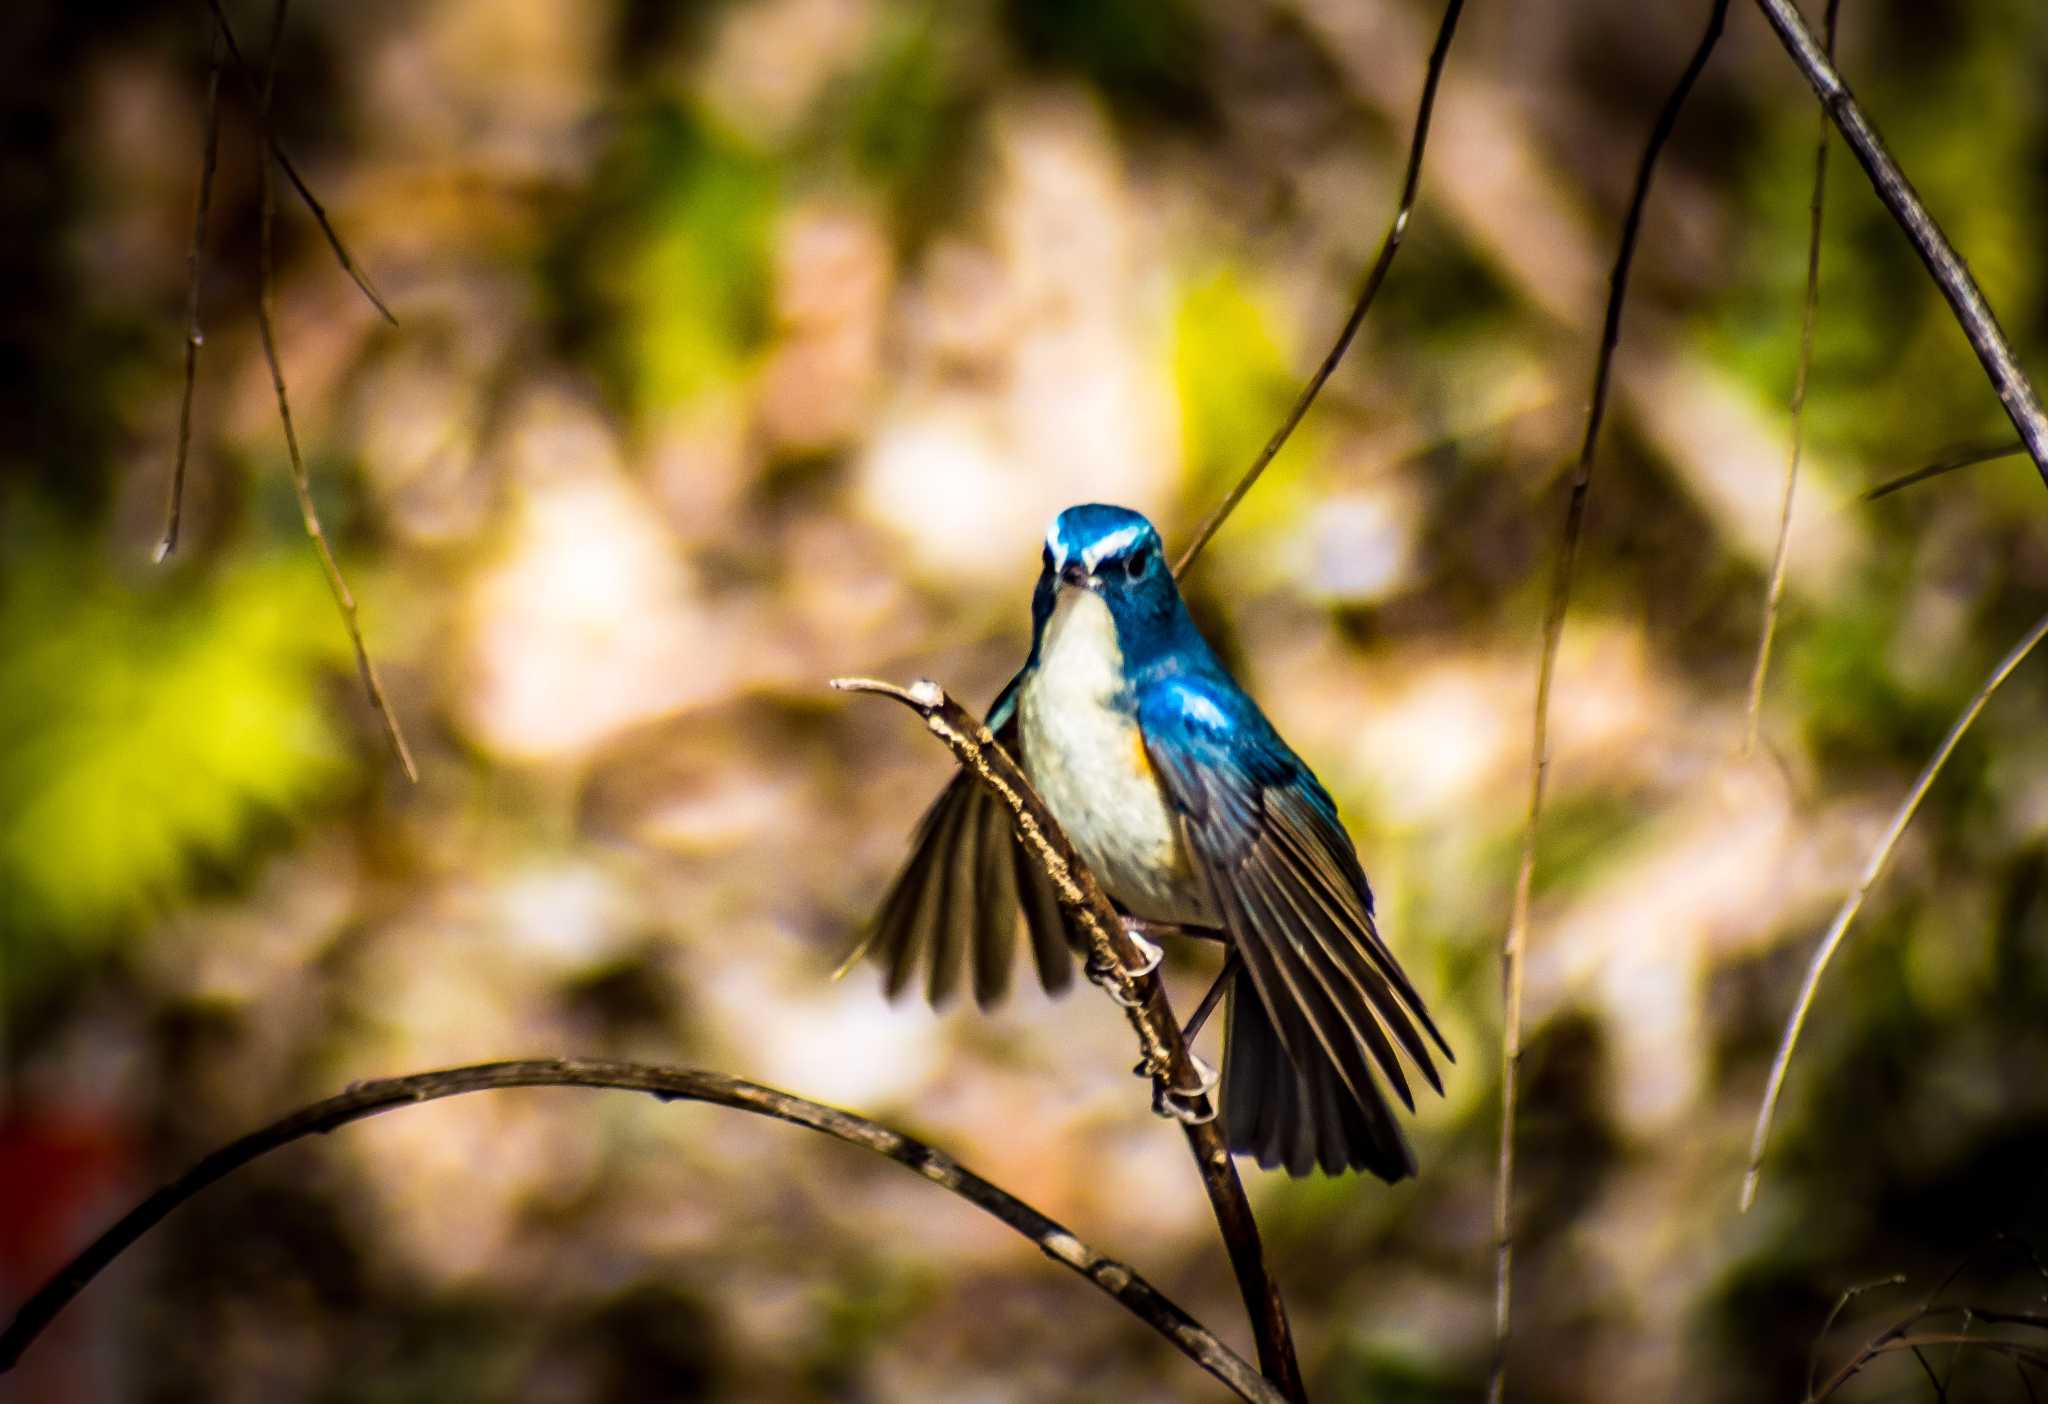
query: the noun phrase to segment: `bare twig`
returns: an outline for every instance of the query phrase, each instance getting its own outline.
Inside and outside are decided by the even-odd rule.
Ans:
[[[1378,253],[1350,313],[1331,349],[1294,401],[1288,413],[1252,463],[1219,505],[1203,520],[1173,568],[1176,579],[1180,578],[1285,444],[1345,354],[1388,272],[1404,235],[1418,189],[1422,160],[1439,83],[1464,0],[1448,0],[1428,64],[1410,143],[1400,202]]]
[[[2048,615],[2044,615],[2000,662],[1955,721],[1893,817],[1892,823],[1866,862],[1855,889],[1846,897],[1809,965],[1803,984],[1775,1055],[1753,1133],[1748,1163],[1740,1197],[1741,1208],[1746,1211],[1754,1202],[1760,1180],[1763,1155],[1794,1050],[1813,1003],[1819,983],[1873,885],[1884,870],[1900,838],[1961,739],[1993,695],[2048,633]]]
[[[1822,240],[1830,126],[1825,110],[1818,114],[1801,336],[1790,406],[1790,451],[1782,495],[1779,528],[1768,582],[1758,646],[1749,687],[1742,755],[1753,753],[1758,736],[1764,691],[1788,565],[1793,513],[1803,445],[1804,413],[1818,315]],[[1825,53],[1832,60],[1836,43],[1839,0],[1828,0],[1825,16]]]
[[[1889,480],[1861,494],[1864,501],[1875,501],[1907,487],[1950,472],[2009,457],[2024,456],[2028,450],[2024,444],[2011,440],[1997,443],[1969,445],[1953,449],[1933,463],[1909,473]]]
[[[206,92],[202,165],[191,244],[187,260],[188,289],[183,388],[174,468],[167,499],[164,527],[153,556],[159,564],[176,549],[181,525],[183,493],[187,469],[198,357],[204,339],[201,318],[201,294],[204,243],[218,154],[221,41],[217,27],[210,37],[209,73]]]
[[[262,140],[312,216],[342,269],[382,317],[393,326],[397,325],[397,319],[371,282],[366,271],[357,264],[333,226],[323,205],[314,195],[285,150],[267,116],[263,123]],[[245,60],[219,0],[208,0],[220,35],[252,101],[268,113],[267,78],[259,80],[255,71]]]
[[[1016,762],[990,733],[934,682],[921,680],[908,689],[874,679],[842,678],[831,682],[836,689],[882,695],[911,707],[965,768],[1007,804],[1021,843],[1052,881],[1061,905],[1089,944],[1088,973],[1124,1010],[1143,1052],[1136,1071],[1153,1080],[1155,1109],[1180,1120],[1222,1234],[1256,1337],[1261,1372],[1292,1401],[1306,1398],[1281,1295],[1265,1265],[1258,1229],[1208,1096],[1210,1079],[1189,1055],[1163,986],[1110,902]]]
[[[387,700],[378,670],[367,649],[358,616],[358,608],[322,527],[312,495],[310,479],[296,435],[274,330],[275,308],[274,231],[275,200],[269,162],[259,162],[260,230],[258,324],[261,342],[273,384],[288,451],[292,480],[304,528],[314,547],[350,639],[362,681],[407,779],[417,782],[417,768],[397,716]],[[272,41],[262,85],[259,120],[268,132],[278,46],[287,7],[286,0],[278,0],[274,13]]]
[[[1538,836],[1549,771],[1549,708],[1557,657],[1570,596],[1600,430],[1602,426],[1632,262],[1657,161],[1692,90],[1722,34],[1729,0],[1713,0],[1705,31],[1657,117],[1639,164],[1613,267],[1585,432],[1572,478],[1563,535],[1545,613],[1534,708],[1530,794],[1509,924],[1503,948],[1504,1002],[1501,1121],[1494,1207],[1496,1257],[1495,1344],[1488,1394],[1491,1404],[1498,1404],[1504,1395],[1511,1312],[1513,1149],[1522,1032],[1523,970]]]
[[[0,1373],[12,1368],[35,1338],[94,1277],[174,1209],[242,1166],[287,1144],[384,1112],[457,1095],[517,1087],[559,1086],[638,1091],[666,1101],[700,1101],[774,1118],[817,1131],[900,1162],[1004,1223],[1114,1299],[1243,1399],[1282,1404],[1282,1396],[1247,1363],[1128,1265],[1097,1253],[1040,1211],[962,1166],[945,1153],[871,1120],[722,1073],[606,1060],[531,1060],[483,1064],[357,1084],[341,1094],[301,1109],[208,1155],[120,1219],[25,1302],[0,1337]]]
[[[2013,1357],[2024,1381],[2024,1364],[2048,1365],[2048,1354],[2020,1343],[1970,1335],[1973,1325],[1980,1323],[2048,1332],[2048,1314],[1983,1308],[1966,1305],[1939,1305],[1939,1300],[1962,1274],[1994,1247],[2009,1248],[2038,1272],[2044,1273],[2030,1246],[2000,1233],[1959,1260],[1918,1307],[1872,1337],[1855,1356],[1830,1376],[1825,1386],[1816,1386],[1819,1352],[1829,1331],[1851,1299],[1875,1288],[1904,1283],[1903,1273],[1849,1288],[1841,1294],[1814,1341],[1809,1358],[1807,1404],[1828,1398],[1880,1355],[1897,1351],[1910,1352],[1934,1389],[1937,1400],[1945,1401],[1955,1367],[1965,1347],[1986,1347]],[[1936,1335],[1911,1335],[1933,1317],[1961,1317],[1961,1331]],[[1953,1347],[1945,1370],[1938,1375],[1925,1352],[1939,1344]]]
[[[1939,1332],[1914,1335],[1887,1335],[1873,1342],[1839,1370],[1816,1392],[1810,1395],[1805,1404],[1817,1404],[1832,1397],[1842,1386],[1881,1355],[1903,1351],[1917,1354],[1931,1347],[1946,1346],[1975,1348],[2002,1355],[2021,1363],[2048,1369],[2048,1350],[2003,1338],[1952,1332]]]
[[[1809,1351],[1808,1394],[1813,1395],[1818,1377],[1820,1352],[1827,1336],[1845,1309],[1856,1297],[1878,1288],[1903,1284],[1906,1280],[1904,1273],[1895,1273],[1886,1277],[1853,1285],[1840,1294],[1814,1338]]]
[[[1866,172],[1877,195],[1903,229],[1953,311],[2045,483],[2048,479],[2048,420],[2035,387],[2018,364],[1992,310],[1966,266],[1929,213],[1849,89],[1804,22],[1792,0],[1756,0],[1761,10]]]

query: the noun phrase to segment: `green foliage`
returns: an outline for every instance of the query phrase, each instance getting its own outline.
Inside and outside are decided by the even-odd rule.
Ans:
[[[1235,266],[1225,265],[1185,286],[1173,319],[1171,359],[1173,379],[1180,405],[1183,454],[1199,500],[1221,491],[1250,464],[1285,413],[1297,388],[1271,321]],[[1232,523],[1236,530],[1284,514],[1286,501],[1301,496],[1300,474],[1269,476],[1258,494],[1244,501]],[[1290,442],[1289,455],[1312,456],[1312,431],[1305,424]]]
[[[769,233],[778,200],[775,164],[694,114],[665,104],[640,115],[622,141],[587,210],[586,239],[575,253],[575,276],[600,309],[610,359],[629,403],[642,414],[674,407],[736,376],[767,335]]]
[[[931,13],[894,16],[877,44],[870,63],[853,95],[847,135],[857,170],[866,180],[892,188],[913,182],[931,168],[948,135],[943,124],[954,97]]]
[[[0,739],[0,927],[8,934],[16,974],[31,974],[66,945],[104,936],[184,892],[204,866],[232,857],[261,818],[300,812],[344,772],[344,750],[323,698],[323,682],[347,649],[313,565],[296,552],[238,562],[208,579],[148,593],[118,582],[99,561],[82,562],[56,543],[13,563],[0,594]]]

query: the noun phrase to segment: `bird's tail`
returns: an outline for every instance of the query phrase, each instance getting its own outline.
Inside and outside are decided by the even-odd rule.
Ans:
[[[1229,991],[1222,1090],[1224,1130],[1231,1150],[1254,1156],[1264,1169],[1283,1168],[1293,1177],[1367,1170],[1391,1183],[1416,1173],[1416,1160],[1376,1085],[1362,1090],[1374,1105],[1365,1106],[1346,1084],[1336,1062],[1312,1039],[1302,1067],[1289,1057],[1247,971],[1240,969]]]

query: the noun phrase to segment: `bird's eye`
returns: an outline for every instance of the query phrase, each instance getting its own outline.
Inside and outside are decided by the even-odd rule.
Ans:
[[[1128,579],[1135,580],[1140,578],[1149,570],[1153,556],[1149,548],[1141,547],[1126,559],[1125,568]]]

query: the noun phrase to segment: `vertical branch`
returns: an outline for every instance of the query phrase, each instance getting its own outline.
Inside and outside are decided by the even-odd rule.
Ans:
[[[881,695],[911,708],[975,778],[1006,803],[1020,844],[1051,881],[1061,906],[1088,945],[1087,972],[1123,1010],[1139,1042],[1142,1057],[1135,1071],[1153,1081],[1155,1111],[1179,1120],[1206,1191],[1251,1321],[1262,1373],[1292,1402],[1307,1399],[1280,1290],[1265,1265],[1259,1232],[1209,1096],[1215,1077],[1191,1056],[1152,959],[1140,951],[1116,911],[1019,766],[991,734],[935,683],[923,680],[906,689],[868,678],[839,678],[830,685],[839,690]]]
[[[2048,484],[2048,420],[2035,387],[2018,364],[1990,306],[1969,271],[1928,211],[1790,0],[1757,0],[1758,5],[1868,176],[1877,195],[1903,229],[1954,313],[2044,481]]]
[[[1804,413],[1818,314],[1821,254],[1830,126],[1825,109],[1818,114],[1801,339],[1790,404],[1791,446],[1782,495],[1779,527],[1767,589],[1757,652],[1749,687],[1742,754],[1752,754],[1758,739],[1762,702],[1787,569],[1794,506],[1803,446]],[[1836,43],[1839,0],[1828,0],[1825,16],[1825,53],[1832,60]]]
[[[1184,576],[1191,564],[1285,444],[1345,354],[1387,274],[1404,235],[1419,185],[1421,165],[1437,91],[1464,0],[1448,0],[1427,65],[1425,80],[1410,143],[1401,195],[1395,214],[1354,305],[1333,346],[1249,468],[1215,509],[1204,519],[1173,568],[1176,580]]]
[[[1713,0],[1706,28],[1687,65],[1659,113],[1641,158],[1612,273],[1586,428],[1571,483],[1563,536],[1545,612],[1534,709],[1530,793],[1509,925],[1503,948],[1504,1001],[1501,1122],[1493,1217],[1496,1249],[1495,1348],[1488,1393],[1491,1404],[1503,1399],[1511,1318],[1513,1151],[1521,1047],[1524,962],[1538,834],[1547,785],[1549,762],[1549,707],[1557,656],[1569,600],[1599,434],[1603,422],[1630,271],[1656,164],[1685,103],[1721,36],[1730,0]]]
[[[1754,1202],[1760,1181],[1762,1160],[1793,1053],[1816,996],[1817,987],[1872,887],[1884,870],[1898,842],[1961,739],[1995,693],[2048,633],[2048,615],[2044,615],[1999,663],[1951,727],[1894,816],[1890,826],[1866,862],[1856,888],[1844,900],[1812,960],[1773,1061],[1754,1130],[1739,1202],[1745,1212]]]
[[[201,318],[201,294],[204,243],[218,154],[219,114],[218,101],[222,61],[220,32],[216,26],[209,38],[210,57],[206,97],[202,165],[191,244],[187,256],[188,295],[183,370],[184,377],[174,469],[167,498],[164,527],[153,557],[159,564],[176,549],[181,525],[183,495],[188,459],[198,356],[204,339]]]
[[[274,231],[275,195],[269,160],[259,161],[260,232],[258,322],[260,337],[275,393],[288,452],[292,481],[305,531],[312,542],[352,644],[361,679],[407,779],[417,782],[418,771],[399,722],[386,697],[379,672],[367,650],[358,617],[358,608],[319,519],[292,416],[274,330],[275,310]],[[268,134],[278,53],[288,0],[277,0],[259,107],[259,122]]]

